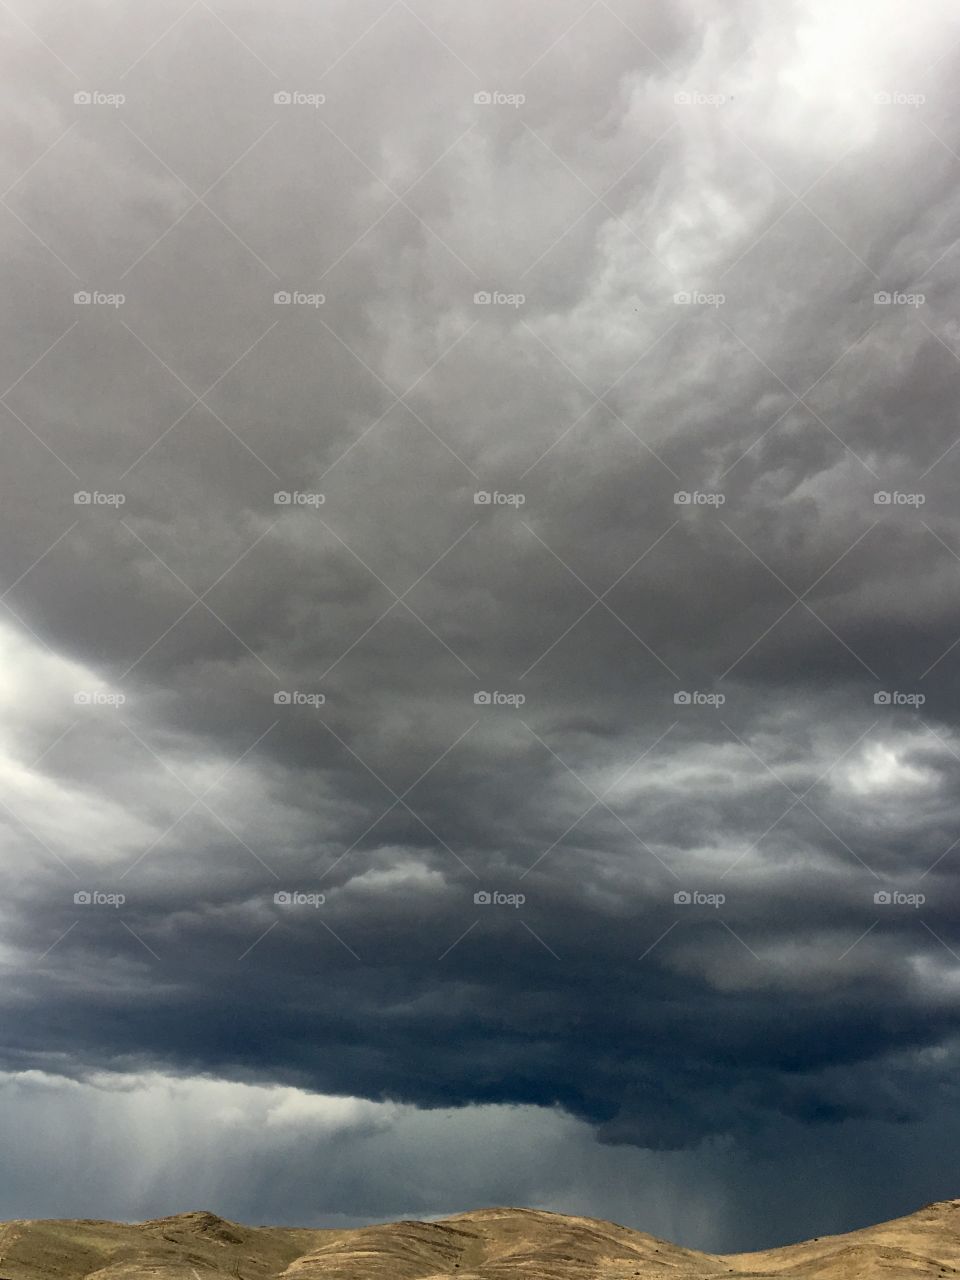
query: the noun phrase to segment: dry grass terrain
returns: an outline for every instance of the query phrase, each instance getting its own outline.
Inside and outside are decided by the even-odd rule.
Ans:
[[[21,1220],[0,1225],[0,1280],[209,1280],[230,1276],[244,1280],[470,1280],[707,1280],[711,1277],[749,1277],[753,1280],[914,1280],[923,1277],[960,1276],[960,1199],[933,1204],[907,1217],[843,1235],[821,1238],[757,1253],[721,1256],[698,1253],[608,1222],[521,1209],[491,1208],[428,1223],[411,1221],[351,1230],[315,1230],[241,1226],[204,1211],[129,1225],[100,1221]]]

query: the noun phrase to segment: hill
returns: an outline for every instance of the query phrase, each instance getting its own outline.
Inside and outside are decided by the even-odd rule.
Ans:
[[[689,1250],[647,1234],[599,1220],[524,1209],[488,1208],[432,1222],[409,1221],[349,1230],[298,1229],[242,1226],[205,1211],[129,1224],[92,1220],[20,1220],[0,1225],[0,1280],[211,1280],[228,1276],[245,1280],[623,1280],[707,1280],[712,1276],[747,1280],[919,1280],[924,1277],[960,1277],[960,1199],[930,1205],[911,1215],[864,1229],[754,1253],[720,1256]]]

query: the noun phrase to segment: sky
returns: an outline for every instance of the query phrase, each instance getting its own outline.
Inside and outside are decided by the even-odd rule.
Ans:
[[[703,1249],[748,1249],[858,1227],[956,1194],[960,1062],[960,526],[954,501],[960,468],[960,131],[957,108],[960,14],[947,1],[471,0],[81,0],[3,0],[0,423],[0,1217],[145,1217],[205,1208],[245,1221],[340,1226],[511,1203],[609,1218]]]

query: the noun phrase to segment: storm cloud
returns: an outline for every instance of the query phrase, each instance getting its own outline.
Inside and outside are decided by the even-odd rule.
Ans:
[[[0,741],[2,1065],[18,1088],[60,1096],[76,1132],[121,1080],[149,1123],[158,1079],[171,1115],[187,1115],[208,1086],[250,1117],[283,1091],[304,1110],[303,1134],[237,1121],[251,1173],[184,1184],[222,1195],[239,1217],[285,1217],[263,1194],[286,1159],[306,1170],[329,1135],[317,1115],[349,1118],[349,1177],[285,1215],[318,1222],[436,1213],[509,1198],[611,1216],[702,1246],[735,1248],[853,1225],[954,1193],[942,1138],[958,1126],[960,706],[958,326],[958,16],[947,3],[827,4],[489,3],[87,3],[72,9],[23,0],[6,11],[0,468]],[[173,1212],[170,1172],[130,1194],[117,1135],[99,1144],[99,1216]],[[406,1197],[383,1176],[378,1150],[435,1158],[428,1187]],[[494,1151],[474,1181],[453,1172],[461,1146],[484,1135]],[[23,1187],[50,1182],[35,1172],[11,1185],[3,1216],[33,1213]],[[818,1188],[787,1193],[792,1167],[817,1170]],[[445,1144],[440,1115],[467,1137]],[[554,1173],[561,1149],[579,1175]]]

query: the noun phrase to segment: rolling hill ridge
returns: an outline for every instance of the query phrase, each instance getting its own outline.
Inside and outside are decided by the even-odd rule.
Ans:
[[[345,1230],[246,1227],[205,1211],[129,1224],[92,1220],[17,1220],[0,1225],[0,1280],[210,1280],[231,1276],[238,1280],[639,1280],[705,1280],[721,1276],[737,1280],[920,1280],[924,1277],[960,1277],[960,1199],[933,1204],[905,1217],[856,1231],[753,1253],[714,1255],[691,1250],[607,1221],[524,1209],[488,1208],[432,1222],[410,1221]]]

